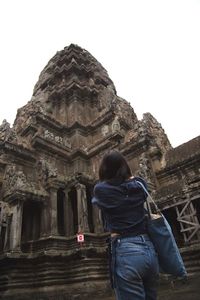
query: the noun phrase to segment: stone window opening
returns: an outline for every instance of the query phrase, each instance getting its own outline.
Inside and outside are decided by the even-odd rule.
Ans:
[[[64,220],[65,216],[64,211],[65,193],[64,192],[62,189],[59,189],[57,192],[57,222],[58,234],[61,235],[65,235]]]
[[[177,219],[177,215],[175,209],[172,207],[173,208],[169,208],[162,211],[163,214],[169,223],[172,229],[172,231],[173,233],[178,246],[180,246],[180,247],[184,245],[184,237],[182,233],[181,232],[181,228],[180,224]]]
[[[23,203],[22,223],[22,233],[21,238],[22,242],[25,242],[39,239],[40,238],[41,224],[41,207],[40,203],[32,200],[28,200]]]
[[[200,198],[193,201],[193,203],[194,207],[196,211],[196,215],[199,223],[200,225]]]
[[[6,223],[5,225],[1,219],[0,220],[0,251],[1,253],[4,249],[6,234]],[[1,207],[0,209],[0,217],[1,215]]]

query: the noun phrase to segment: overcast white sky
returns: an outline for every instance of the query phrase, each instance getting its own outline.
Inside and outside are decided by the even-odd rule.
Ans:
[[[89,51],[107,70],[116,87],[118,95],[131,103],[139,119],[141,119],[143,113],[149,112],[160,122],[174,147],[188,141],[200,134],[199,106],[200,98],[200,0],[79,0],[1,0],[0,5],[0,98],[0,124],[4,118],[12,124],[16,115],[17,109],[24,105],[31,99],[33,88],[38,79],[40,72],[55,53],[71,43],[75,43]]]

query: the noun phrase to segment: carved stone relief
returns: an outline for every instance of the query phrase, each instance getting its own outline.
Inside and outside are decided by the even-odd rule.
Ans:
[[[120,131],[120,124],[118,118],[119,120],[118,116],[115,116],[114,122],[113,120],[111,127],[112,129],[113,134],[114,133]]]
[[[130,127],[133,127],[134,125],[137,121],[137,117],[134,111],[129,102],[128,102],[122,98],[121,97],[117,97],[115,102],[113,103],[114,107],[114,109],[116,113],[119,117],[119,118],[124,120]]]
[[[151,168],[149,160],[146,157],[144,152],[140,157],[139,160],[139,166],[140,168],[138,173],[139,175],[140,176],[144,178],[149,181],[151,181]]]
[[[6,223],[7,221],[8,216],[11,214],[11,210],[8,204],[2,201],[0,201],[0,209],[1,207],[0,214],[0,226],[2,223]]]
[[[98,96],[98,109],[101,111],[107,110],[111,108],[113,102],[115,101],[116,97],[115,91],[113,90],[112,86],[106,86],[108,87],[103,87]]]
[[[13,163],[12,165],[8,165],[5,172],[3,181],[3,185],[2,189],[7,192],[8,191],[10,190],[11,191],[19,189],[29,189],[31,188],[31,184],[28,181],[26,176],[23,171],[24,170],[17,170],[16,166]]]
[[[43,184],[42,185],[46,184],[47,180],[50,178],[56,178],[58,175],[58,171],[56,167],[55,167],[46,160],[42,159],[40,159],[37,164],[38,175],[39,177],[39,182]]]
[[[103,136],[106,136],[109,132],[109,126],[108,125],[104,125],[101,130]]]
[[[45,139],[48,139],[53,141],[57,143],[65,146],[69,148],[71,148],[71,144],[69,139],[67,138],[63,138],[59,136],[55,135],[51,132],[49,130],[45,130],[43,134]]]
[[[4,140],[8,139],[8,135],[9,136],[11,131],[10,124],[10,122],[9,124],[5,118],[0,126],[0,140],[4,141]]]

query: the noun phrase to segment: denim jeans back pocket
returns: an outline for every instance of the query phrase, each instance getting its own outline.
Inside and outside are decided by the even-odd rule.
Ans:
[[[128,255],[145,255],[146,251],[146,249],[145,245],[137,244],[139,243],[129,242],[125,242],[127,243],[122,243],[119,245],[118,246],[116,250],[117,255],[121,256]]]
[[[148,248],[144,245],[142,246],[137,244],[131,243],[131,245],[128,243],[122,245],[124,246],[120,245],[116,250],[116,272],[119,276],[125,280],[130,280],[128,281],[137,280],[135,279],[140,280],[144,275],[148,267],[148,252],[149,252]]]

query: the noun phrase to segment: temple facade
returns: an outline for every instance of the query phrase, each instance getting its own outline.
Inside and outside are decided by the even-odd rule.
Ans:
[[[142,120],[138,119],[132,107],[128,102],[117,95],[115,87],[102,65],[87,51],[76,45],[72,44],[55,54],[41,73],[38,81],[35,86],[31,100],[23,107],[18,110],[13,127],[5,119],[0,127],[0,299],[53,299],[97,299],[110,294],[106,249],[106,241],[108,233],[104,231],[102,218],[99,209],[91,205],[91,200],[93,188],[98,179],[98,168],[102,157],[109,149],[117,149],[126,157],[135,175],[143,176],[148,183],[149,189],[163,213],[171,225],[185,262],[190,279],[196,281],[200,274],[200,136],[175,148],[172,147],[160,123],[149,113],[145,113]],[[79,243],[76,238],[78,233],[84,234],[84,243]]]

